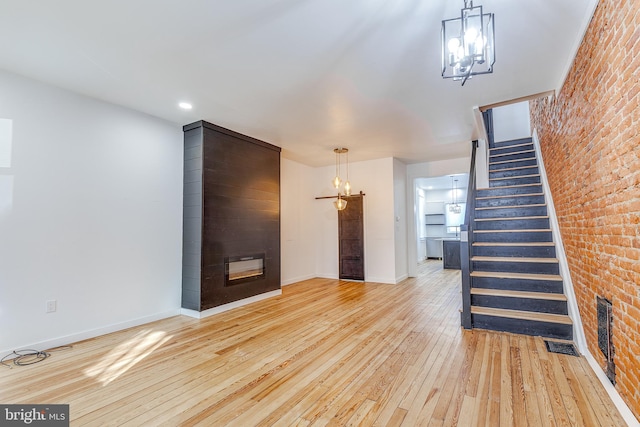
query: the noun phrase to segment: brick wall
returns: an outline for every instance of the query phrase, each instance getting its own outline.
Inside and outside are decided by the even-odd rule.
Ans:
[[[604,367],[604,358],[597,344],[596,295],[604,296],[613,302],[613,339],[615,354],[617,389],[636,417],[640,420],[640,1],[600,0],[599,4],[565,83],[555,100],[542,99],[531,102],[532,128],[537,130],[567,257],[590,352]]]

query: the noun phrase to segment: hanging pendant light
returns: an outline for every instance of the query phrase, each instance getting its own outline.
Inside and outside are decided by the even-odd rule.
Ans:
[[[336,148],[334,151],[336,155],[336,174],[333,181],[333,184],[336,189],[339,189],[342,182],[342,181],[339,175],[340,175],[340,154],[343,152],[339,151],[343,149],[341,149]]]
[[[335,208],[338,210],[344,210],[347,205],[347,200],[343,199],[342,196],[350,196],[351,192],[351,185],[349,180],[348,148],[335,148],[334,152],[336,155],[336,174],[334,178],[332,183],[334,187],[338,190],[338,197],[334,204]],[[346,154],[346,171],[347,169],[346,181],[343,181],[340,175],[341,155]]]
[[[482,6],[473,7],[473,0],[464,0],[464,7],[461,11],[459,18],[442,20],[441,42],[442,78],[451,78],[455,81],[462,81],[462,86],[470,78],[475,75],[492,73],[495,61],[494,30],[494,13],[483,13]]]
[[[345,196],[350,196],[351,194],[351,185],[349,181],[349,166],[348,153],[348,149],[344,149],[346,154],[346,180],[344,184],[344,192]]]
[[[452,180],[452,199],[453,203],[449,205],[449,211],[456,214],[460,214],[462,210],[462,208],[457,202],[457,179],[455,179],[455,181],[453,176],[451,176]]]
[[[334,205],[336,209],[340,211],[345,209],[347,205],[347,202],[344,198],[343,200],[339,194],[337,200],[333,202]]]

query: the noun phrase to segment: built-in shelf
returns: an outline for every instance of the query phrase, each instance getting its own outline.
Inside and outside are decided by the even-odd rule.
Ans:
[[[425,217],[425,221],[426,225],[444,225],[445,223],[445,215],[443,214],[426,214]]]
[[[441,213],[425,213],[426,237],[426,258],[435,259],[442,259],[443,254],[442,247],[442,240],[446,235],[444,210],[443,210],[441,205]]]

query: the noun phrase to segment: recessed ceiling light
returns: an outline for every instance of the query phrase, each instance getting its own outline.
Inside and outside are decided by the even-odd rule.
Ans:
[[[193,108],[192,105],[192,104],[185,102],[181,102],[178,104],[181,109],[187,110],[191,110]]]

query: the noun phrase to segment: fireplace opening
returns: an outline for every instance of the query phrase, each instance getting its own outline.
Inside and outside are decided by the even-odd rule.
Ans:
[[[254,254],[245,256],[229,257],[225,258],[225,286],[231,286],[253,280],[264,278],[265,274],[265,254]]]

